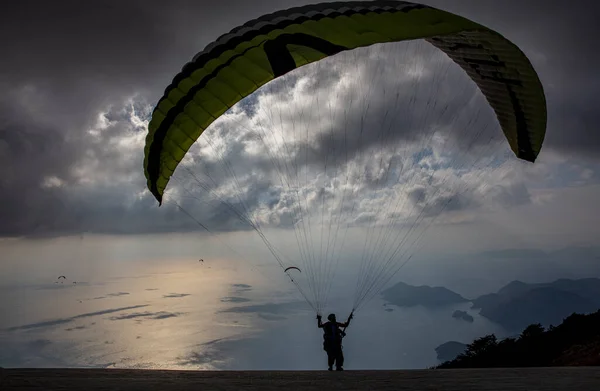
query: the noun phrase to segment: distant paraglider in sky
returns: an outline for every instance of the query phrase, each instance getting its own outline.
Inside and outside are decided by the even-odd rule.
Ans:
[[[291,281],[294,282],[295,282],[291,275],[289,275],[288,271],[291,270],[297,270],[298,272],[302,272],[301,271],[298,267],[292,266],[293,267],[288,267],[284,269],[284,272],[287,273],[290,278]]]
[[[154,109],[146,137],[144,168],[148,189],[161,205],[172,176],[178,183],[169,199],[208,232],[212,229],[181,206],[209,209],[211,216],[224,210],[256,233],[284,272],[300,267],[284,267],[291,262],[302,267],[306,286],[292,280],[308,304],[319,314],[325,308],[335,270],[343,265],[342,253],[350,241],[361,247],[352,311],[374,298],[420,248],[426,232],[444,212],[451,212],[467,191],[474,191],[474,204],[482,199],[468,180],[487,178],[513,157],[533,163],[541,150],[546,130],[546,102],[542,85],[528,58],[517,46],[490,28],[440,9],[402,1],[377,0],[306,5],[261,16],[217,38],[181,69]],[[296,245],[280,249],[264,228],[269,223],[293,233]],[[268,179],[263,195],[252,198],[252,207],[243,202],[249,191]],[[265,214],[273,211],[276,204],[287,218],[264,219]],[[349,238],[359,228],[361,236]],[[247,123],[235,126],[242,116]],[[215,208],[205,208],[213,201]]]
[[[63,284],[67,280],[66,276],[62,275],[60,276],[59,276],[55,282],[55,284],[58,284],[60,281],[60,284]],[[76,281],[72,281],[72,285],[76,285],[77,283]]]

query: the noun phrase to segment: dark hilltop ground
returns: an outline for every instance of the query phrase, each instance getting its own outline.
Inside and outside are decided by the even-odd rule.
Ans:
[[[384,371],[353,371],[339,372],[317,371],[224,371],[220,372],[198,371],[127,370],[115,369],[0,369],[0,387],[1,391],[46,390],[72,390],[101,391],[110,390],[129,391],[133,390],[154,391],[218,390],[225,391],[262,390],[266,391],[275,390],[297,391],[304,390],[320,391],[328,389],[351,391],[374,390],[380,391],[395,390],[439,390],[450,391],[481,390],[526,390],[547,391],[564,390],[595,391],[600,390],[600,368],[573,367],[569,368],[472,369]]]
[[[482,368],[577,366],[600,366],[600,310],[590,314],[578,314],[574,313],[566,318],[558,325],[545,328],[539,323],[529,325],[517,336],[498,340],[494,334],[487,335],[475,340],[461,349],[460,343],[456,342],[440,345],[437,351],[439,356],[446,357],[459,350],[464,350],[454,358],[441,364],[436,368]]]

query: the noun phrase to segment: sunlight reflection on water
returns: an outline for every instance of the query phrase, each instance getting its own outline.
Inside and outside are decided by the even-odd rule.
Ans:
[[[9,315],[0,321],[0,339],[4,348],[0,353],[0,366],[153,368],[172,369],[323,369],[325,356],[322,347],[321,331],[316,328],[315,315],[284,278],[274,279],[259,273],[250,273],[233,266],[209,266],[187,261],[154,267],[144,275],[118,276],[97,282],[60,285],[50,281],[46,284],[8,291],[9,303],[3,302]],[[444,309],[383,307],[383,301],[377,298],[356,315],[344,345],[349,369],[421,368],[436,364],[434,347],[449,340],[467,341],[490,332],[502,333],[502,329],[474,313],[475,323],[469,324],[450,318],[454,309],[467,309],[468,305],[459,305]],[[340,319],[347,317],[348,301],[342,298],[332,302],[328,310],[337,312]]]
[[[9,291],[13,305],[2,320],[2,338],[13,349],[5,349],[1,359],[5,366],[18,365],[43,365],[46,360],[50,366],[95,366],[177,368],[193,346],[216,339],[229,338],[253,331],[255,326],[250,318],[236,320],[234,314],[221,314],[217,312],[239,304],[221,301],[224,297],[245,299],[251,301],[263,298],[253,285],[262,283],[261,279],[251,274],[240,275],[229,269],[192,264],[180,266],[180,271],[167,273],[157,270],[154,274],[132,277],[118,277],[96,284],[56,284],[52,281],[40,286]],[[247,287],[235,287],[234,283],[245,283]],[[168,270],[174,270],[171,263]]]

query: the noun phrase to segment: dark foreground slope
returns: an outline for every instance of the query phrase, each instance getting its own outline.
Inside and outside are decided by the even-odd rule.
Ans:
[[[557,366],[600,366],[600,310],[591,314],[573,314],[568,317],[558,326],[552,326],[546,329],[539,324],[533,324],[524,329],[518,337],[499,340],[492,334],[479,338],[467,345],[464,351],[452,360],[439,364],[438,369],[472,368],[540,367]]]
[[[325,389],[354,391],[363,390],[443,390],[447,391],[484,390],[528,390],[547,391],[561,390],[600,391],[600,367],[583,367],[555,368],[423,370],[389,371],[354,371],[338,372],[316,371],[225,371],[221,372],[185,371],[74,369],[0,369],[0,390],[80,390],[89,391],[112,390],[128,391],[213,390],[229,391],[256,390],[310,390],[321,391]]]

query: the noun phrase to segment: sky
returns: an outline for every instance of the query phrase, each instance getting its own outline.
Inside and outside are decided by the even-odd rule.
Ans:
[[[89,328],[82,339],[102,342],[115,320],[102,311],[149,323],[181,321],[192,331],[197,318],[212,332],[194,337],[200,347],[192,365],[211,362],[201,350],[227,356],[240,349],[253,358],[271,327],[298,326],[314,308],[305,304],[287,315],[269,316],[260,311],[225,312],[236,331],[222,336],[215,314],[232,306],[224,297],[239,297],[226,291],[235,283],[247,284],[264,296],[252,297],[253,306],[288,296],[291,303],[302,300],[259,235],[264,233],[285,265],[300,265],[305,274],[291,276],[309,295],[313,305],[339,301],[348,311],[360,303],[380,323],[393,314],[380,311],[376,289],[397,279],[416,284],[443,285],[470,297],[489,292],[516,278],[533,282],[568,277],[596,276],[600,231],[596,222],[597,199],[600,196],[600,136],[596,130],[599,110],[596,38],[600,33],[594,17],[600,10],[596,1],[424,0],[423,3],[465,16],[502,34],[521,48],[537,71],[545,90],[549,117],[543,148],[535,164],[518,161],[510,155],[491,110],[463,71],[422,41],[368,48],[302,68],[269,85],[219,118],[192,149],[169,187],[167,201],[161,208],[147,190],[142,166],[145,137],[151,112],[178,70],[215,38],[258,15],[308,3],[300,1],[61,1],[50,4],[24,0],[7,6],[0,17],[2,60],[0,63],[0,307],[12,315],[3,328],[3,342],[25,333],[10,346],[19,358],[7,363],[47,365],[55,356],[37,361],[26,359],[29,346],[58,352],[69,327],[24,328],[24,325],[65,320]],[[89,359],[91,348],[79,344],[64,365],[106,365],[101,359]],[[308,367],[312,351],[303,352],[302,360],[258,359],[264,369],[278,362],[290,368]],[[227,340],[239,334],[235,322],[245,318],[257,339]],[[431,365],[432,351],[427,358],[397,359],[393,365],[414,367]],[[148,366],[171,366],[186,362],[172,350],[163,362],[153,360]],[[79,286],[59,287],[53,282],[60,273],[81,281]],[[254,224],[260,223],[259,233],[230,211],[237,210]],[[199,192],[197,178],[210,179],[210,191]],[[154,295],[150,273],[164,273]],[[67,310],[55,303],[67,299],[83,307]],[[209,305],[202,299],[204,281],[211,287]],[[111,320],[93,325],[78,322],[96,317]],[[252,365],[253,359],[238,359],[236,369]],[[176,289],[178,280],[194,286],[187,291]],[[117,343],[120,349],[136,342],[132,337]],[[161,302],[178,301],[182,309],[172,309]],[[122,278],[141,279],[128,289]],[[450,332],[435,330],[442,344]],[[212,281],[201,273],[222,273]],[[144,363],[145,352],[131,360]],[[404,322],[399,310],[393,322]]]

